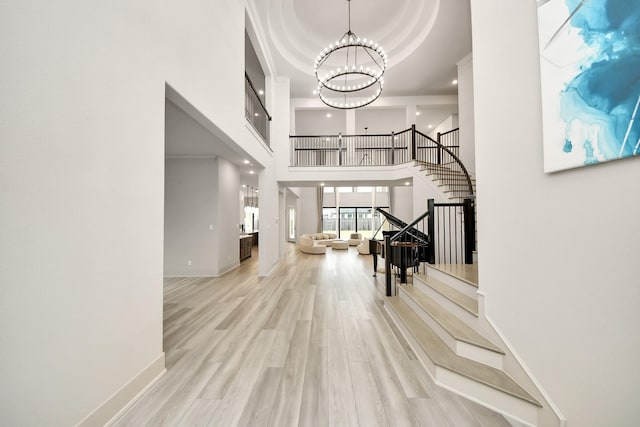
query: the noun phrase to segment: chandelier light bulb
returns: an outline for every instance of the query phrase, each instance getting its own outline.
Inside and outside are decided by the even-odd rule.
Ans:
[[[349,16],[349,24],[348,31],[334,42],[324,48],[316,58],[314,64],[314,72],[317,82],[316,92],[322,102],[331,107],[345,109],[358,108],[369,104],[377,99],[381,94],[383,85],[382,78],[387,66],[387,55],[382,47],[372,40],[358,37],[351,29],[351,0],[347,0]]]

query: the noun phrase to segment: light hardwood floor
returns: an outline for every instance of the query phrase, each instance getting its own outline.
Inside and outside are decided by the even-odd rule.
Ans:
[[[439,427],[506,427],[510,425],[500,416],[434,385],[398,331],[390,327],[382,307],[384,299],[384,275],[372,278],[371,256],[359,255],[355,249],[336,251],[329,249],[325,255],[302,254],[290,243],[286,257],[268,278],[257,278],[257,252],[238,268],[219,278],[173,278],[164,280],[164,344],[167,373],[111,425],[116,426],[392,426],[417,425]]]

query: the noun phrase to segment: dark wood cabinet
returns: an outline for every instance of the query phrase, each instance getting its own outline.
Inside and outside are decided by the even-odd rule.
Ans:
[[[249,236],[241,236],[240,239],[240,261],[241,261],[250,257],[251,257],[251,253],[253,244],[253,236],[247,235]]]

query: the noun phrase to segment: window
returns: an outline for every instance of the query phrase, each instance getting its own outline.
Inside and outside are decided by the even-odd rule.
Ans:
[[[256,231],[258,231],[259,227],[258,223],[259,217],[258,212],[259,214],[259,210],[257,207],[245,206],[244,211],[245,215],[244,216],[244,233],[250,233]]]
[[[351,233],[356,233],[356,214],[357,208],[340,208],[340,212],[339,217],[340,223],[339,225],[340,229],[339,238],[344,239],[348,239]]]
[[[336,233],[337,229],[337,212],[336,208],[323,208],[322,229],[322,233]]]
[[[356,192],[367,193],[367,192],[370,193],[373,191],[373,187],[356,187]]]
[[[351,233],[359,233],[366,238],[371,238],[373,234],[381,224],[383,219],[380,214],[374,212],[372,208],[341,208],[339,209],[338,222],[338,226],[340,231],[339,238],[344,239],[348,239]],[[335,212],[335,208],[331,210]],[[377,236],[380,238],[381,234]]]

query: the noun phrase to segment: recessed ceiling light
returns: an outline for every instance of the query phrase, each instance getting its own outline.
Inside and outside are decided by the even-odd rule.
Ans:
[[[407,181],[408,182],[405,182],[406,187],[407,186],[411,184]]]
[[[327,113],[326,116],[328,118],[330,118],[332,116],[331,113]]]
[[[320,186],[324,186],[325,184],[324,183],[320,183]]]
[[[255,112],[257,113],[254,113],[254,116],[257,116],[255,117],[259,116],[259,113]]]
[[[420,111],[416,111],[416,116],[419,116],[421,114]]]
[[[264,91],[261,89],[258,91],[259,95],[264,95]]]
[[[244,162],[244,164],[248,164],[251,162],[249,160],[245,159]]]
[[[458,85],[458,80],[456,79],[455,78],[452,82],[452,84],[456,85],[457,83]]]
[[[432,127],[433,129],[433,125],[428,125],[427,128],[431,129]]]
[[[241,185],[243,186],[241,187],[246,188],[246,185],[244,184]]]
[[[250,174],[254,174],[254,171],[252,170],[249,171]]]

